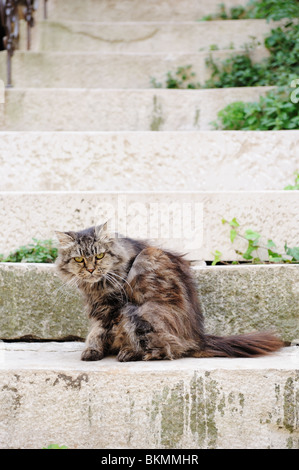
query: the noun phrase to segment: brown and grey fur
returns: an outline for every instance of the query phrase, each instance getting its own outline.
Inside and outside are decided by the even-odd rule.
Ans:
[[[128,361],[162,359],[174,359],[184,357],[210,357],[214,356],[231,357],[250,357],[270,353],[282,347],[282,341],[268,333],[254,333],[236,336],[222,337],[206,334],[204,330],[204,322],[196,287],[188,261],[180,255],[154,247],[146,242],[138,241],[109,234],[106,224],[77,232],[56,232],[60,244],[57,268],[63,280],[78,287],[85,297],[91,328],[86,340],[86,346],[81,358],[86,361],[99,360],[109,354],[117,354],[118,361]],[[106,253],[102,259],[97,260],[95,256],[100,253]],[[79,263],[74,260],[75,257],[84,257],[83,261]]]

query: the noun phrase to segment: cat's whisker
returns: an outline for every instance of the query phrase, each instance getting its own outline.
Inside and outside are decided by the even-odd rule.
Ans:
[[[121,290],[119,285],[117,284],[115,279],[110,276],[109,277],[106,273],[106,275],[104,275],[105,279],[113,286],[113,288],[119,291],[122,299],[122,303],[124,301],[123,292]]]
[[[133,293],[133,290],[131,286],[126,279],[119,275],[114,272],[111,272],[110,270],[110,274],[113,274],[111,275],[116,276],[126,283],[131,290],[131,293]]]
[[[68,296],[72,294],[73,294],[72,289],[72,288],[77,287],[78,287],[78,280],[75,278],[71,278],[63,283],[62,285],[53,291],[54,296],[60,295],[64,295],[63,294]]]
[[[106,273],[105,277],[109,280],[110,280],[111,284],[115,286],[114,287],[118,288],[119,291],[122,297],[122,300],[124,300],[124,297],[125,296],[126,301],[128,301],[127,294],[125,290],[118,280],[113,277],[113,273],[109,272],[110,273]],[[124,294],[124,296],[122,295]]]
[[[108,283],[109,283],[114,287],[116,287],[117,286],[115,282],[115,279],[108,275],[110,274],[106,273],[105,276],[103,273],[103,276]]]
[[[109,273],[105,273],[107,274],[105,275],[108,281],[110,281],[113,286],[119,290],[122,297],[123,300],[123,293],[124,293],[126,297],[126,294],[123,288],[119,282]]]
[[[119,287],[124,293],[127,299],[127,295],[123,285],[114,277],[115,273],[109,272],[109,275],[112,277]]]

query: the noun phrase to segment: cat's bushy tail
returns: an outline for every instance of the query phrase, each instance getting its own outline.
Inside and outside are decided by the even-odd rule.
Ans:
[[[224,337],[212,335],[206,335],[205,340],[206,344],[201,356],[208,357],[251,357],[265,355],[269,354],[278,350],[284,346],[284,343],[277,337],[270,333],[258,333],[253,333],[237,335]]]

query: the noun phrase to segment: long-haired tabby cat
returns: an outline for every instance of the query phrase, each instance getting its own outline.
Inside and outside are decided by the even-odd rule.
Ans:
[[[204,330],[203,317],[196,287],[188,261],[178,254],[162,250],[147,243],[109,234],[106,224],[75,232],[56,232],[60,245],[56,264],[61,277],[66,282],[77,286],[85,297],[91,327],[81,359],[87,361],[99,360],[109,354],[117,354],[118,361],[130,361],[160,359],[174,359],[184,357],[249,357],[266,354],[280,349],[284,344],[277,338],[267,333],[255,333],[225,337],[206,334]]]

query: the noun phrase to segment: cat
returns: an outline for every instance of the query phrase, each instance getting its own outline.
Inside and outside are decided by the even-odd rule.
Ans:
[[[56,266],[59,274],[66,283],[77,286],[84,296],[91,325],[81,357],[82,361],[97,361],[108,355],[116,355],[120,362],[146,360],[175,359],[186,357],[250,357],[267,354],[279,350],[283,345],[282,341],[270,333],[254,333],[224,337],[206,334],[204,330],[204,321],[194,277],[189,262],[182,255],[158,248],[149,243],[108,233],[107,223],[76,232],[56,232],[59,243],[58,257],[56,261]]]

